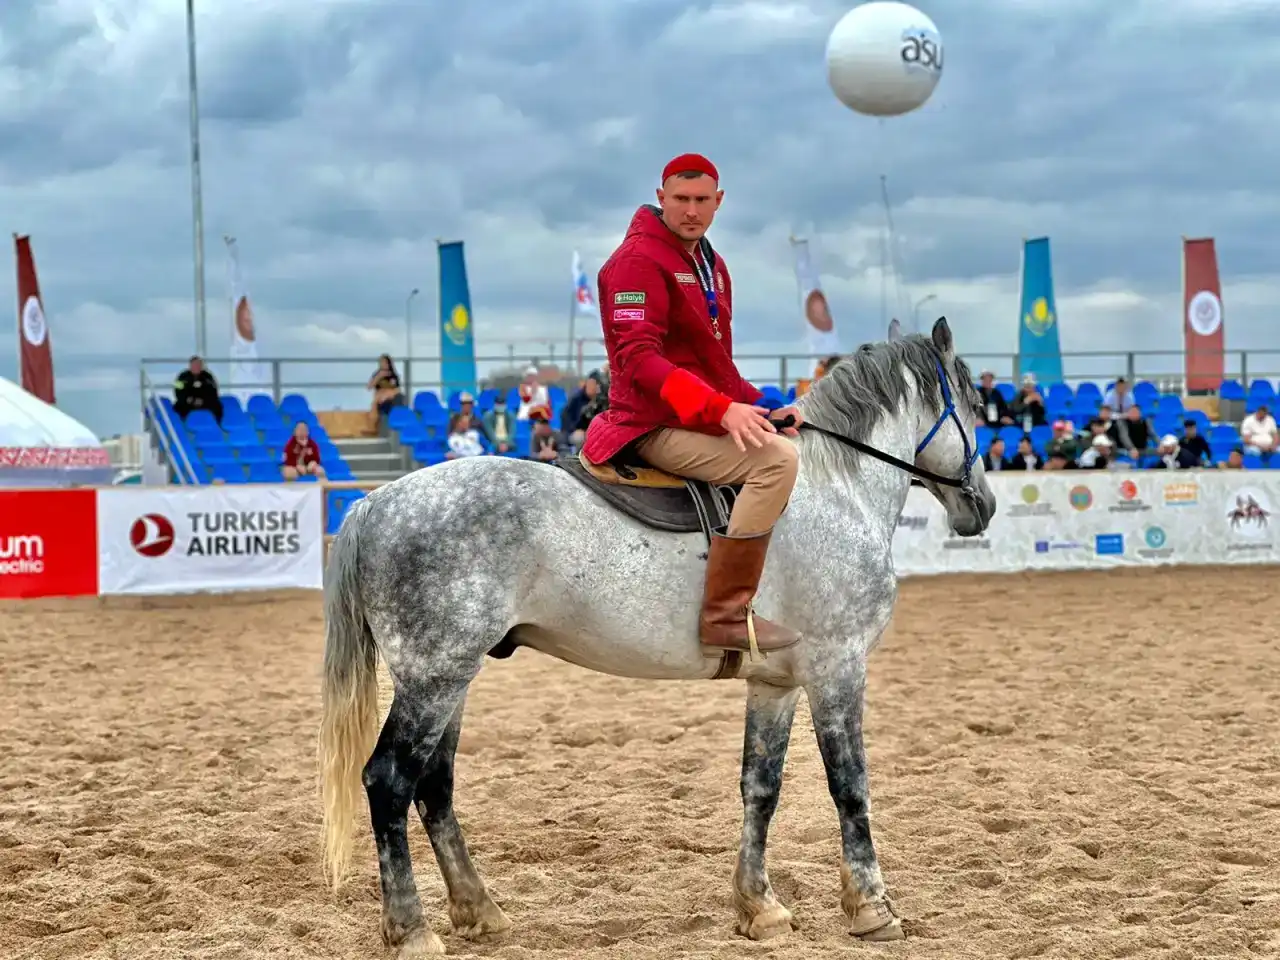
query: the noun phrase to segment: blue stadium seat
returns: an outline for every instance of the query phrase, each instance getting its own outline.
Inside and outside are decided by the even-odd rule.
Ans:
[[[1009,451],[1015,450],[1017,444],[1023,435],[1023,431],[1021,427],[1014,425],[1008,425],[1000,428],[999,435],[1005,441],[1006,447]]]
[[[1198,410],[1187,410],[1183,419],[1189,419],[1195,422],[1199,431],[1202,435],[1207,435],[1211,427],[1211,424],[1208,416],[1204,411]]]
[[[996,383],[996,389],[1007,403],[1012,403],[1017,394],[1017,389],[1014,384],[1008,382]]]
[[[1149,381],[1143,380],[1134,384],[1132,393],[1135,401],[1144,412],[1148,411],[1154,407],[1160,395],[1159,390]]]
[[[284,396],[279,403],[279,411],[298,419],[305,415],[313,414],[305,397],[299,394],[293,393]]]
[[[1043,456],[1048,443],[1052,438],[1053,433],[1052,427],[1047,424],[1033,427],[1029,434],[1032,442],[1032,446],[1034,451]],[[1016,443],[1014,447],[1010,447],[1011,452],[1016,447]]]
[[[392,429],[399,429],[405,425],[419,423],[418,415],[412,410],[407,407],[401,406],[392,408],[387,415],[386,420],[388,427]]]
[[[1090,381],[1080,383],[1076,390],[1076,398],[1078,403],[1088,399],[1094,404],[1094,407],[1100,406],[1103,394],[1097,383]]]
[[[326,474],[329,479],[336,481],[350,481],[355,479],[355,478],[348,464],[344,460],[339,460],[325,466]]]
[[[1266,465],[1261,456],[1254,454],[1245,454],[1243,461],[1243,467],[1247,470],[1255,470],[1264,469]]]
[[[352,504],[366,496],[365,490],[329,490],[326,495],[328,501],[326,534],[335,535],[339,530],[346,513]]]
[[[1168,414],[1170,415],[1181,416],[1184,410],[1184,405],[1181,397],[1173,394],[1169,394],[1158,397],[1155,406],[1155,414],[1160,415]]]
[[[212,478],[226,483],[247,483],[247,477],[244,467],[235,461],[225,463],[221,462],[208,464],[212,471]]]
[[[427,390],[425,391],[419,391],[415,396],[413,403],[413,409],[420,414],[429,411],[434,411],[444,409],[438,395],[433,391]]]
[[[985,454],[989,449],[995,434],[991,428],[985,425],[979,425],[975,431],[975,438],[978,448],[980,454]]]
[[[1222,382],[1219,393],[1222,400],[1235,401],[1244,401],[1246,398],[1246,393],[1244,388],[1236,379],[1229,379]]]
[[[243,464],[265,463],[274,463],[275,459],[263,445],[259,444],[243,446],[235,446],[234,451],[237,458]]]
[[[278,413],[276,405],[272,397],[265,394],[255,394],[249,398],[245,408],[247,413],[254,418],[266,415],[274,415]]]
[[[250,462],[248,466],[248,481],[254,483],[276,483],[281,481],[282,477],[280,465],[274,462]]]
[[[1239,445],[1241,441],[1239,433],[1236,427],[1230,424],[1218,424],[1211,427],[1208,432],[1207,437],[1210,444],[1218,443],[1223,444]]]

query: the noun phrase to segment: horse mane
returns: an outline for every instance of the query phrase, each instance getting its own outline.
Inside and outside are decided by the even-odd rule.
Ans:
[[[805,419],[831,431],[864,443],[886,414],[899,413],[908,395],[908,372],[918,386],[921,401],[934,416],[942,414],[942,401],[938,370],[939,353],[930,338],[916,333],[895,340],[866,343],[853,353],[842,357],[817,380],[801,401]],[[968,365],[957,356],[955,363],[956,382],[951,383],[955,403],[976,402],[977,397]]]

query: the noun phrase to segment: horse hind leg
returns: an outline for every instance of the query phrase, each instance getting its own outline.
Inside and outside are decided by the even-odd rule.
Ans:
[[[471,858],[453,807],[455,756],[462,724],[465,702],[458,704],[416,788],[415,805],[429,837],[448,892],[449,914],[454,931],[460,935],[475,940],[500,934],[511,928],[511,923],[491,897]]]
[[[452,686],[412,683],[399,685],[373,754],[364,768],[362,778],[368,798],[372,827],[378,854],[383,912],[381,933],[386,946],[397,949],[400,960],[445,954],[444,944],[425,922],[422,905],[417,891],[407,837],[407,816],[418,784],[466,691],[466,680]]]
[[[741,782],[744,817],[737,864],[733,876],[734,898],[739,933],[753,940],[765,940],[791,931],[795,925],[790,911],[777,900],[767,875],[765,857],[768,830],[779,800],[783,771],[794,715],[800,692],[799,688],[785,689],[751,680],[748,690]]]

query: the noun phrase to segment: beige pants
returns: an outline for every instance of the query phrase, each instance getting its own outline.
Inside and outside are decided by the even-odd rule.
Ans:
[[[682,429],[661,428],[639,440],[636,450],[646,462],[657,468],[681,477],[725,485],[744,485],[732,511],[728,533],[732,536],[751,536],[764,533],[772,528],[780,516],[791,494],[798,472],[798,453],[795,445],[785,437],[774,435],[760,449],[748,444],[745,453],[739,451],[731,436],[718,437]]]

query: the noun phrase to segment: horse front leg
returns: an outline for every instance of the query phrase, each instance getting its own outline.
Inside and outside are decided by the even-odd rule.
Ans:
[[[850,924],[849,933],[866,941],[888,941],[905,939],[905,934],[888,898],[871,836],[867,768],[862,729],[866,678],[864,668],[860,665],[845,676],[824,681],[808,690],[816,735],[826,771],[829,789],[839,816],[842,839],[841,878],[842,882],[841,905]]]
[[[765,860],[768,829],[778,803],[785,760],[800,688],[783,689],[757,681],[749,681],[741,778],[741,791],[744,808],[744,817],[738,859],[733,878],[735,908],[738,916],[737,931],[753,940],[763,940],[791,931],[794,925],[791,913],[776,899],[766,872]]]

